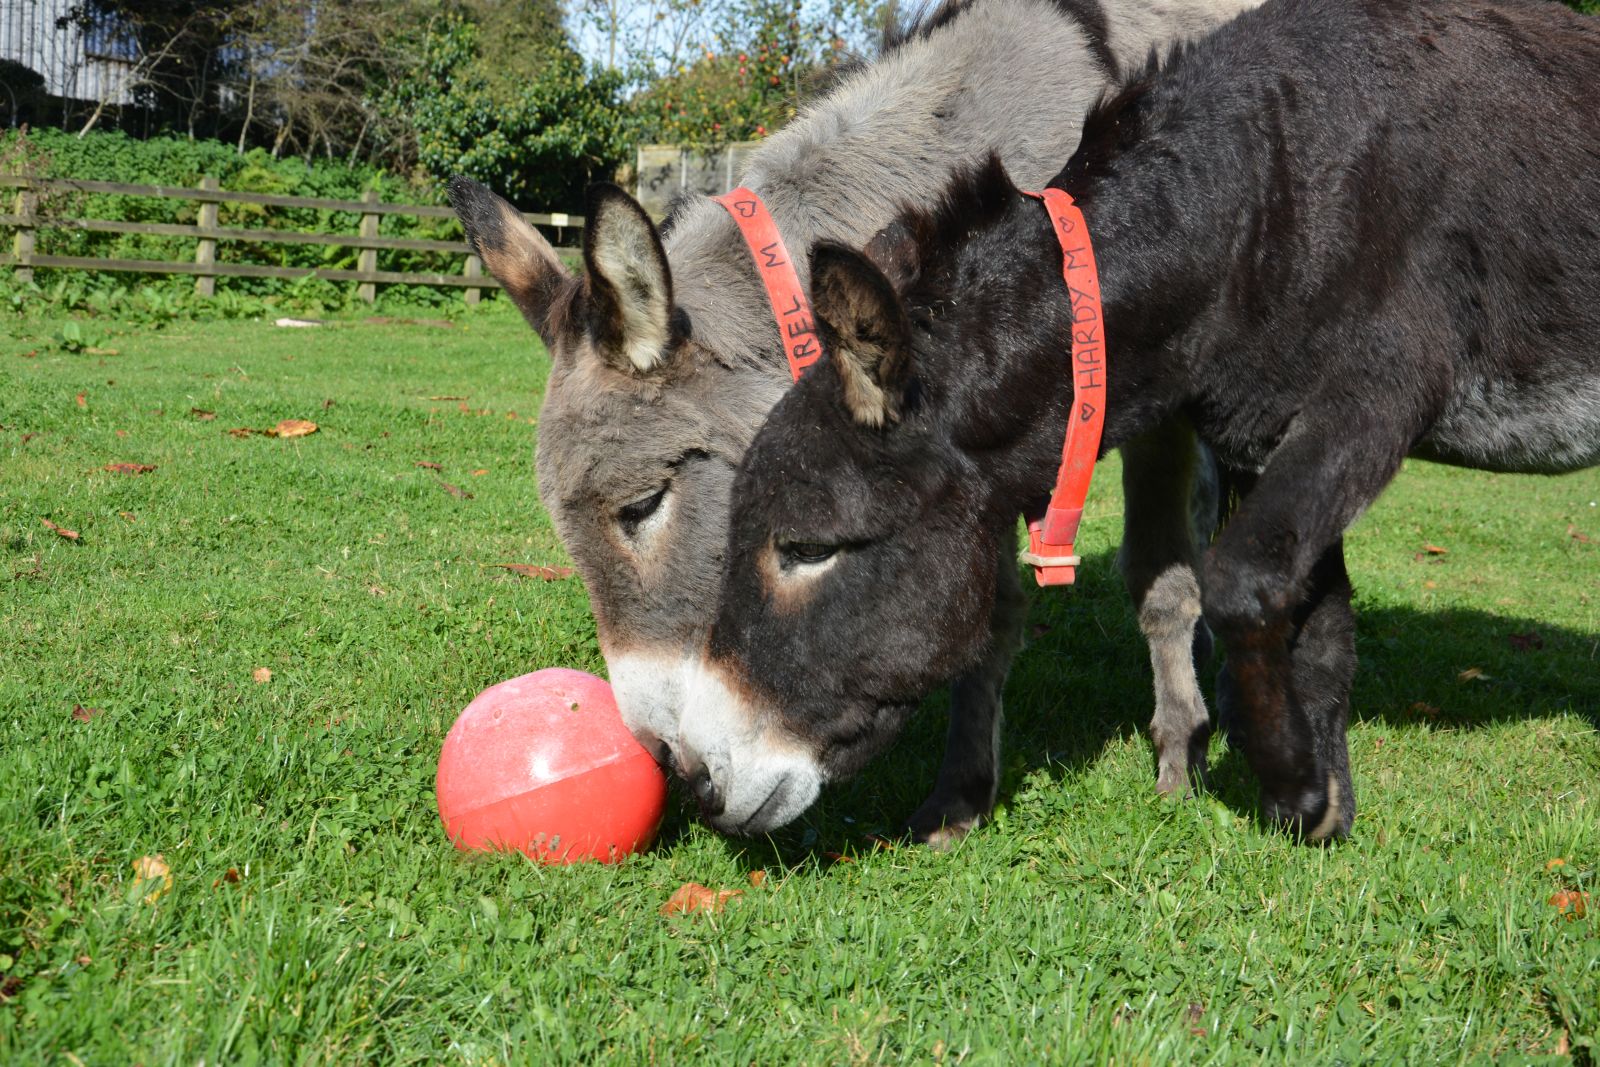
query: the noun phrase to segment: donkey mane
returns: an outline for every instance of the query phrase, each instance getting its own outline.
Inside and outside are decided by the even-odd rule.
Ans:
[[[925,40],[934,32],[952,23],[981,0],[942,0],[935,4],[922,3],[912,6],[903,16],[899,3],[892,0],[886,12],[880,54],[887,55],[916,40]],[[1105,11],[1096,0],[1051,0],[1062,16],[1076,21],[1087,33],[1091,50],[1109,76],[1117,77],[1118,61],[1109,46],[1109,26]]]

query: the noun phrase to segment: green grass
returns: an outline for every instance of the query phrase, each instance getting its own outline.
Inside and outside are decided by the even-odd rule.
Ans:
[[[997,821],[948,854],[870,846],[918,801],[939,759],[942,703],[934,701],[897,750],[770,841],[733,842],[706,831],[676,798],[657,848],[620,866],[543,869],[517,856],[462,856],[446,844],[433,807],[432,777],[442,737],[460,708],[489,683],[549,664],[603,671],[580,583],[527,581],[486,565],[564,559],[533,491],[532,443],[546,360],[519,319],[485,312],[448,328],[354,323],[297,331],[256,323],[181,324],[107,338],[116,355],[67,354],[49,340],[59,320],[0,320],[0,1062],[288,1062],[757,1062],[1390,1063],[1595,1061],[1600,1032],[1600,916],[1565,922],[1546,899],[1560,888],[1600,889],[1600,543],[1600,514],[1600,471],[1544,481],[1412,465],[1348,540],[1359,595],[1361,667],[1351,748],[1361,808],[1352,841],[1326,849],[1297,847],[1257,823],[1248,771],[1217,743],[1213,794],[1178,803],[1153,796],[1146,655],[1111,563],[1119,512],[1115,463],[1102,470],[1084,541],[1093,553],[1076,589],[1035,598],[1034,637],[1010,684],[1004,800]],[[757,868],[770,876],[718,916],[664,919],[657,909],[683,881],[739,888]],[[160,853],[172,870],[172,889],[148,904],[132,863]],[[316,420],[321,432],[297,440],[227,435],[290,417]],[[138,477],[102,471],[114,461],[157,465]],[[74,544],[44,528],[41,517],[82,533]]]

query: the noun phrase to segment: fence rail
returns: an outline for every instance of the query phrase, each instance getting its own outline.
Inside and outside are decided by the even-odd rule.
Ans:
[[[358,283],[359,298],[372,303],[378,284],[405,284],[466,289],[466,303],[478,303],[482,290],[501,288],[464,241],[378,236],[380,216],[397,215],[424,218],[453,218],[450,207],[381,202],[372,191],[357,201],[220,190],[214,178],[204,178],[199,188],[0,175],[0,189],[16,189],[12,212],[0,214],[0,226],[15,230],[11,254],[0,254],[0,266],[12,266],[20,280],[31,281],[35,267],[122,272],[196,275],[196,293],[212,296],[216,277],[311,278]],[[35,250],[38,230],[71,230],[193,238],[196,246],[194,261],[135,259],[38,254]],[[135,222],[44,214],[40,210],[40,193],[77,192],[179,199],[200,204],[198,224]],[[360,216],[355,234],[218,226],[217,205],[225,203],[347,212]],[[217,242],[336,246],[358,250],[358,270],[218,262]],[[377,252],[393,250],[453,253],[464,257],[461,273],[377,271]],[[581,230],[584,218],[561,213],[523,213],[528,223],[556,230],[556,243],[561,245],[565,230]]]

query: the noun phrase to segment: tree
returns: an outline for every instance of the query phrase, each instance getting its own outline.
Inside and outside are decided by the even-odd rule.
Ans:
[[[536,42],[526,48],[517,78],[494,79],[484,69],[478,27],[455,15],[438,21],[426,35],[418,71],[378,98],[377,105],[407,140],[387,147],[397,158],[412,158],[437,178],[461,173],[486,183],[517,203],[541,209],[578,209],[587,182],[610,173],[625,159],[630,140],[629,120],[619,97],[621,78],[608,72],[591,71],[565,40]]]

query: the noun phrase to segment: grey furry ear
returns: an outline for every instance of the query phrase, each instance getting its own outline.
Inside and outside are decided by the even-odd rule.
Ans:
[[[618,369],[647,374],[664,363],[672,337],[672,286],[666,256],[656,227],[640,205],[621,189],[606,182],[590,186],[588,216],[584,234],[584,256],[587,272],[590,325],[595,344],[604,358]]]
[[[811,269],[814,310],[824,329],[833,368],[842,381],[845,402],[853,419],[861,425],[876,428],[898,420],[911,368],[910,329],[905,309],[889,279],[862,254],[842,245],[824,242],[813,247]]]
[[[450,201],[464,229],[470,245],[519,310],[553,351],[556,344],[549,314],[556,296],[571,278],[551,246],[512,206],[481,184],[457,175],[448,184]]]

